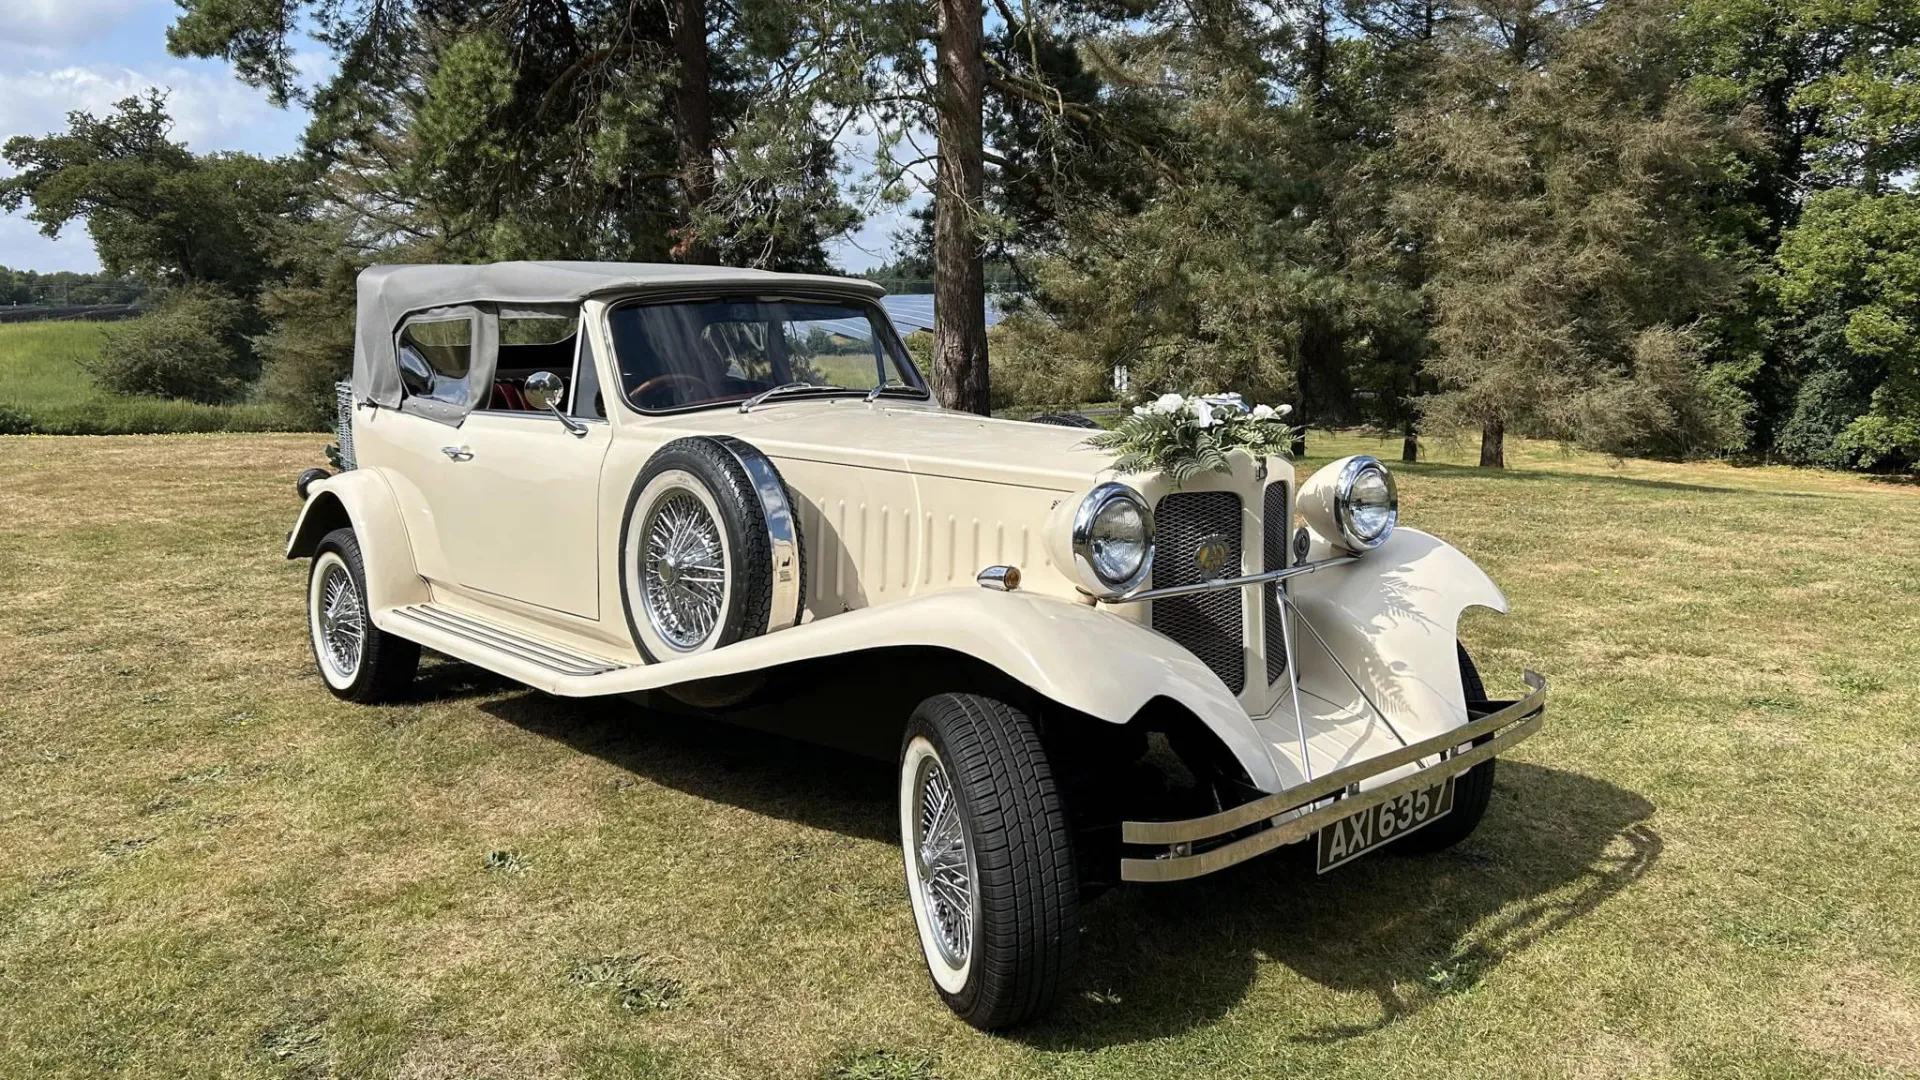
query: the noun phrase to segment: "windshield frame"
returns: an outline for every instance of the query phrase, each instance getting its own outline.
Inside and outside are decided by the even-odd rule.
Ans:
[[[834,303],[863,312],[879,333],[885,348],[911,385],[893,388],[888,392],[929,402],[934,398],[930,386],[916,365],[883,307],[872,296],[828,289],[764,291],[744,287],[732,289],[643,293],[612,297],[604,304],[599,321],[605,339],[611,372],[621,390],[614,396],[630,414],[645,417],[670,416],[716,409],[738,409],[751,395],[730,399],[698,402],[661,409],[646,409],[631,400],[623,385],[621,361],[611,322],[616,311],[637,306],[741,302],[766,303]],[[867,396],[874,387],[835,388],[820,386],[805,390],[797,389],[768,400],[794,400],[830,396]]]

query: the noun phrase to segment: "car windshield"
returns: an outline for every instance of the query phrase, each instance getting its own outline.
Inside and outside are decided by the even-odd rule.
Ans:
[[[852,300],[755,299],[623,304],[611,310],[609,324],[624,393],[633,406],[644,411],[659,411],[744,401],[776,387],[796,396],[837,389],[864,394],[872,387],[888,385],[924,395],[924,385],[889,324],[874,305]]]

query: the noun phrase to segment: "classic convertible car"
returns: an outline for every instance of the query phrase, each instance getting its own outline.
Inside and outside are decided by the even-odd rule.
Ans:
[[[1370,457],[1337,460],[1298,484],[1290,462],[1241,452],[1179,484],[1163,472],[1122,474],[1083,430],[951,412],[936,405],[867,281],[708,267],[517,262],[482,266],[380,266],[360,276],[353,381],[340,387],[340,472],[302,477],[303,506],[285,556],[309,560],[309,631],[320,676],[333,694],[367,704],[405,696],[423,646],[559,696],[662,694],[720,711],[853,667],[863,691],[840,710],[846,728],[880,729],[898,753],[899,823],[907,889],[925,961],[939,993],[965,1021],[991,1030],[1038,1016],[1071,984],[1083,899],[1109,884],[1186,880],[1295,843],[1325,872],[1377,847],[1431,851],[1467,837],[1488,809],[1496,757],[1535,731],[1544,718],[1545,680],[1528,671],[1523,699],[1491,701],[1455,630],[1465,607],[1506,608],[1501,591],[1460,551],[1398,522],[1393,477]]]

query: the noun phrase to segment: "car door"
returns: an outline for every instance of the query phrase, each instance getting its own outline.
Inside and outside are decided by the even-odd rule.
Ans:
[[[432,493],[439,534],[453,581],[466,589],[592,620],[599,620],[599,479],[611,438],[610,426],[583,407],[584,417],[563,419],[552,411],[533,408],[514,385],[532,371],[550,371],[566,377],[570,395],[593,386],[591,351],[582,354],[577,306],[568,322],[571,357],[563,366],[533,347],[555,342],[515,343],[531,334],[516,329],[516,322],[552,319],[552,315],[505,311],[499,314],[498,359],[493,371],[500,389],[448,434],[440,465],[445,478]],[[516,359],[512,354],[521,347],[533,352],[532,361]],[[578,375],[584,363],[590,374],[584,385]]]

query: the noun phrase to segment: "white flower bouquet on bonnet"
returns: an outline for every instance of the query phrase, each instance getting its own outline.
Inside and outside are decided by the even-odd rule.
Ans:
[[[1288,456],[1295,430],[1283,421],[1291,406],[1246,405],[1238,393],[1189,396],[1169,393],[1146,405],[1139,406],[1113,428],[1088,438],[1088,446],[1115,452],[1117,469],[1130,472],[1161,471],[1179,485],[1200,472],[1230,470],[1229,453],[1242,449],[1257,458],[1271,455]]]

